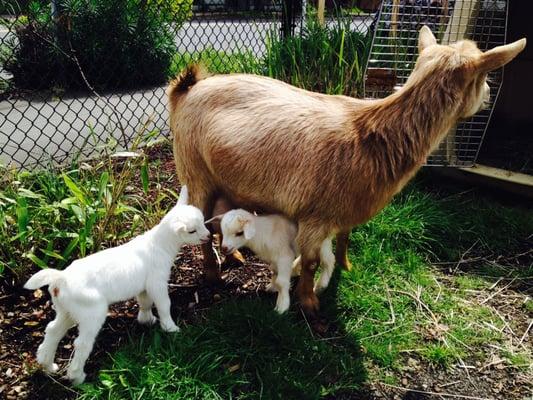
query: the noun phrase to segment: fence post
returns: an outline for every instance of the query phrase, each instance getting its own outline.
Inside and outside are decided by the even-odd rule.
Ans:
[[[282,0],[282,12],[281,19],[282,17],[281,35],[283,39],[290,37],[294,34],[296,12],[295,11],[295,4],[300,2],[297,0]]]
[[[324,18],[325,11],[325,0],[318,0],[318,4],[317,15],[320,26],[322,26],[322,28],[325,24],[325,16]]]

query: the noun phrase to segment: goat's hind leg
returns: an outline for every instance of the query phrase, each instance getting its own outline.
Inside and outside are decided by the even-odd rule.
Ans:
[[[320,254],[321,270],[320,277],[316,283],[314,287],[314,292],[318,294],[328,287],[335,265],[335,257],[333,253],[332,246],[332,241],[328,238],[323,242],[320,250]]]
[[[349,260],[347,256],[348,247],[349,243],[349,237],[350,231],[344,231],[346,232],[341,232],[336,235],[336,251],[335,253],[336,263],[344,269],[349,271],[352,269],[352,265]]]
[[[90,354],[93,348],[95,340],[106,318],[107,312],[107,306],[102,302],[84,310],[82,314],[78,316],[80,320],[78,325],[79,333],[78,337],[74,340],[74,354],[67,371],[67,376],[75,386],[84,382],[86,375],[84,368],[86,361]]]
[[[296,289],[300,304],[305,314],[311,317],[316,317],[319,309],[319,301],[314,291],[314,277],[320,258],[320,247],[323,242],[329,235],[323,226],[304,222],[299,223],[297,239],[297,243],[301,253],[301,274]]]
[[[139,305],[139,311],[137,319],[140,324],[152,325],[156,322],[156,318],[152,312],[153,301],[148,295],[145,290],[137,296],[137,301]]]
[[[56,318],[48,324],[45,330],[45,335],[43,343],[39,347],[37,351],[37,361],[44,369],[47,373],[54,373],[58,371],[58,365],[53,362],[58,345],[69,329],[74,325],[74,321],[69,318],[68,314],[56,305]]]

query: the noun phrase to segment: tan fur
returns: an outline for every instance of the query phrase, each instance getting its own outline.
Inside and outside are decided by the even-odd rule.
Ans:
[[[242,74],[215,76],[199,81],[185,92],[175,92],[170,87],[170,123],[174,136],[174,153],[179,180],[189,187],[191,204],[203,209],[209,219],[215,196],[223,195],[241,207],[282,213],[299,223],[298,241],[301,250],[303,270],[297,291],[305,311],[316,309],[319,303],[312,291],[314,268],[322,241],[333,234],[347,232],[354,226],[364,223],[381,210],[415,173],[457,120],[479,110],[486,96],[484,90],[486,71],[477,71],[483,55],[473,42],[465,41],[449,46],[438,46],[430,31],[425,27],[421,30],[419,46],[422,51],[414,71],[403,88],[394,94],[382,100],[360,100],[342,96],[332,96],[309,92],[270,78]]]

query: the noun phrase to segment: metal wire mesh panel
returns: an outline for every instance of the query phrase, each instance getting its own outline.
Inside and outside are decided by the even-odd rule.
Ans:
[[[451,43],[466,38],[476,41],[480,49],[484,51],[505,43],[506,30],[507,2],[500,0],[385,0],[382,4],[374,35],[374,39],[366,76],[365,97],[385,97],[404,84],[414,66],[417,56],[418,31],[424,24],[429,26],[441,44]],[[472,166],[475,161],[502,83],[503,69],[489,73],[489,85],[491,89],[491,97],[489,107],[467,120],[459,123],[428,159],[427,165]]]

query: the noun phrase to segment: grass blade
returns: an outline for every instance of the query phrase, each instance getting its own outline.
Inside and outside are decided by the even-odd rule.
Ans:
[[[148,164],[148,160],[146,158],[145,160],[141,167],[141,177],[142,187],[145,194],[147,194],[148,193],[149,183]]]
[[[17,205],[16,210],[18,230],[20,236],[22,240],[25,239],[25,234],[26,236],[29,220],[29,216],[27,200],[25,197],[17,197]]]
[[[85,195],[83,191],[69,176],[64,173],[63,172],[62,176],[65,183],[73,195],[77,198],[79,202],[85,205],[89,204],[88,203]]]

